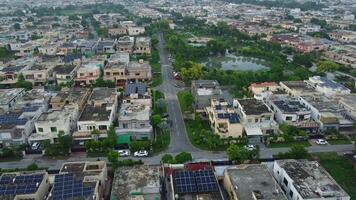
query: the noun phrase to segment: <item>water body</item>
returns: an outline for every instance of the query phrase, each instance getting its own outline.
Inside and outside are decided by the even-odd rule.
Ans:
[[[227,52],[225,56],[212,56],[206,59],[201,62],[202,65],[208,68],[217,68],[225,70],[247,71],[267,70],[270,69],[266,66],[267,62],[265,60],[256,58],[240,56],[235,55]]]

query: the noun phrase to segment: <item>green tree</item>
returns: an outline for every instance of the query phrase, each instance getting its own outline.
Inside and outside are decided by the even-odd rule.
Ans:
[[[170,154],[166,154],[162,156],[161,160],[164,164],[165,163],[173,164],[175,161],[172,155]]]
[[[119,156],[118,152],[114,151],[110,151],[107,155],[107,157],[108,161],[112,164],[114,168],[116,168],[118,164],[118,160]]]
[[[104,87],[115,88],[115,82],[114,82],[110,80],[103,80],[103,78],[98,78],[92,85],[92,87]]]
[[[145,150],[149,151],[151,147],[151,142],[147,140],[148,141],[132,141],[129,145],[130,151],[133,152],[141,150]]]
[[[193,159],[191,154],[186,152],[182,152],[178,154],[175,157],[175,159],[176,163],[183,164],[187,162],[192,161]]]
[[[181,69],[181,75],[183,80],[187,82],[193,80],[197,80],[201,78],[203,74],[202,66],[200,64],[190,61],[185,64],[185,65],[186,66]]]
[[[165,99],[161,98],[160,98],[156,100],[155,104],[156,108],[155,106],[156,110],[160,113],[164,113],[166,109],[167,104]]]
[[[28,81],[25,81],[24,77],[21,73],[18,77],[18,79],[16,83],[12,85],[14,86],[11,87],[16,88],[25,88],[26,91],[31,90],[33,87],[32,83]]]
[[[35,163],[33,163],[29,165],[28,164],[27,169],[29,171],[34,171],[39,169],[38,165]]]
[[[158,126],[162,121],[162,119],[160,115],[158,114],[154,115],[151,117],[151,123],[154,128],[157,128]]]
[[[307,53],[303,54],[295,54],[293,57],[293,62],[299,65],[302,65],[308,68],[312,67],[313,65],[314,58],[313,57],[310,53]]]
[[[227,150],[227,154],[230,160],[235,161],[239,163],[242,163],[247,160],[251,159],[251,152],[247,149],[243,147],[238,146],[234,144],[233,144],[229,146]]]
[[[317,71],[320,72],[333,72],[339,69],[340,67],[340,65],[332,61],[328,61],[328,60],[326,61],[319,61],[317,64]]]
[[[306,148],[301,145],[293,145],[288,152],[284,153],[280,153],[275,156],[279,159],[309,159],[310,157],[310,155],[306,149]]]
[[[15,23],[13,26],[13,27],[16,31],[21,29],[21,27],[19,23]]]
[[[91,131],[91,135],[95,136],[94,137],[94,140],[97,141],[98,141],[99,136],[101,133],[99,130],[95,129]]]

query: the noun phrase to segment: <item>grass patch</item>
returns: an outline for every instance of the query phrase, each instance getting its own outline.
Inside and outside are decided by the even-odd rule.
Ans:
[[[352,135],[350,135],[350,139],[353,141],[356,141],[356,134]]]
[[[327,140],[329,144],[334,145],[349,144],[351,144],[351,141],[347,139],[340,139],[336,140]]]
[[[190,91],[186,90],[185,90],[177,92],[177,95],[179,102],[181,110],[183,113],[186,112],[193,112],[193,108],[192,105],[193,101],[193,97]]]
[[[308,147],[311,146],[308,141],[296,141],[294,142],[286,142],[270,143],[268,146],[268,148],[281,148],[290,147],[294,145],[300,145],[304,147]]]
[[[158,133],[157,136],[156,141],[153,141],[152,145],[153,147],[153,153],[155,154],[160,152],[168,148],[168,147],[170,143],[170,132],[165,132],[167,133]]]
[[[108,152],[87,152],[87,157],[107,157]]]
[[[319,162],[338,183],[351,197],[351,199],[356,199],[356,192],[355,188],[356,182],[356,170],[354,170],[351,161],[344,157],[339,156],[335,153],[320,153],[318,154],[314,154],[319,157],[320,161]]]
[[[7,158],[0,158],[0,162],[10,162],[19,161],[23,158],[21,157],[9,157]]]

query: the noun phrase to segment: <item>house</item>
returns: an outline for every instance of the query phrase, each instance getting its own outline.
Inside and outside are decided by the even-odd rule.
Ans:
[[[273,174],[278,183],[282,189],[285,193],[289,200],[301,199],[306,200],[316,200],[320,199],[339,200],[350,200],[350,197],[337,183],[328,173],[317,161],[299,160],[275,160],[273,167]]]
[[[356,120],[356,94],[352,93],[354,94],[344,95],[339,95],[334,98],[337,99],[342,108],[344,108],[346,111],[346,115],[353,120]]]
[[[248,165],[238,165],[233,167],[229,167],[224,170],[223,184],[231,200],[258,200],[262,199],[287,200],[287,198],[278,184],[270,172],[267,166],[260,164],[250,164]]]
[[[108,33],[110,37],[113,37],[125,35],[127,34],[127,28],[122,26],[118,26],[117,28],[113,27],[108,29]]]
[[[48,196],[48,191],[50,188],[49,174],[43,170],[39,172],[20,172],[4,173],[0,176],[1,184],[0,188],[2,189],[0,193],[0,199],[26,200],[27,199],[39,200],[44,199]]]
[[[117,42],[117,52],[122,53],[127,53],[131,54],[133,50],[134,42],[134,37],[124,36],[122,37],[120,37]]]
[[[78,162],[66,162],[62,164],[59,174],[54,175],[54,183],[52,187],[48,196],[47,200],[66,199],[103,199],[107,185],[108,174],[107,166],[105,161],[80,161]]]
[[[262,101],[251,98],[251,99],[233,99],[233,105],[237,110],[238,116],[239,114],[240,122],[243,124],[246,135],[248,136],[250,141],[259,142],[262,135],[269,135],[277,132],[278,128],[278,124],[274,120],[274,114],[270,108]]]
[[[161,190],[162,190],[160,182],[160,168],[156,166],[141,165],[137,165],[132,167],[123,167],[115,171],[115,173],[112,184],[111,196],[110,199],[130,200],[137,199],[141,199],[143,200],[148,199],[161,200]]]
[[[14,107],[18,100],[20,100],[25,93],[25,89],[23,88],[15,88],[13,89],[0,89],[0,113],[4,113],[9,111]]]
[[[304,34],[316,32],[320,32],[321,28],[321,26],[320,25],[310,24],[306,24],[308,25],[304,25],[304,26],[299,28],[299,32],[300,34]]]
[[[123,96],[123,103],[136,103],[141,104],[147,106],[152,106],[152,102],[151,93],[150,89],[148,88],[146,84],[142,83],[128,83],[125,88],[125,90]]]
[[[133,52],[135,54],[146,54],[150,55],[151,53],[151,39],[148,37],[136,37],[135,44]]]
[[[351,92],[351,90],[341,84],[331,80],[325,77],[315,76],[311,77],[310,76],[308,81],[305,81],[319,92],[328,97],[330,97],[336,95],[343,95],[350,94]]]
[[[57,66],[53,68],[53,77],[55,77],[57,84],[58,85],[60,85],[62,83],[68,83],[73,81],[75,77],[78,66],[72,65],[57,65]]]
[[[116,116],[117,109],[118,103],[118,96],[117,92],[115,88],[103,88],[94,88],[84,109],[81,114],[79,119],[77,123],[78,132],[84,132],[89,133],[94,130],[98,130],[105,134],[114,121]]]
[[[149,140],[153,139],[153,129],[150,123],[151,109],[151,105],[144,105],[137,102],[131,102],[129,103],[125,103],[121,104],[121,108],[120,108],[118,120],[119,124],[115,131],[118,136],[126,135],[130,135],[131,140]]]
[[[76,51],[77,47],[74,43],[64,43],[58,47],[57,51],[57,55],[64,56],[72,53]]]
[[[90,85],[96,81],[100,76],[101,71],[100,70],[102,64],[101,64],[97,62],[88,62],[90,63],[82,64],[77,70],[76,78],[74,79],[76,87],[77,86],[86,86]]]
[[[222,99],[213,99],[212,98],[210,107],[206,107],[207,114],[209,119],[210,125],[212,129],[213,133],[218,135],[222,138],[235,137],[233,138],[241,137],[243,134],[243,126],[240,122],[240,120],[237,113],[235,109],[224,100]]]
[[[50,110],[44,113],[42,113],[40,117],[35,121],[35,125],[36,133],[31,134],[29,138],[30,142],[36,141],[40,141],[49,140],[50,142],[54,142],[54,140],[58,138],[59,134],[67,135],[71,135],[75,128],[79,112],[75,107],[71,107],[67,106],[60,110]]]
[[[38,48],[39,53],[43,55],[53,56],[57,54],[58,48],[59,47],[55,44],[46,44],[44,45],[43,45],[39,47]]]
[[[306,95],[315,95],[319,93],[312,87],[305,82],[303,81],[283,81],[279,83],[283,90],[284,90],[290,95],[297,97],[297,96]]]
[[[110,40],[100,40],[97,44],[95,51],[100,54],[101,53],[115,53],[116,43],[117,40],[115,39],[114,41]]]
[[[110,62],[110,61],[105,65],[104,70],[103,80],[110,80],[114,82],[117,86],[124,87],[126,83],[128,75],[127,69],[128,63],[116,62]]]
[[[151,67],[148,61],[144,61],[141,59],[138,61],[130,61],[127,68],[128,78],[127,76],[127,81],[136,82],[146,82],[151,80],[152,78],[152,74]]]
[[[45,84],[51,76],[53,72],[53,68],[57,65],[57,62],[51,62],[47,63],[43,62],[38,62],[38,63],[31,66],[30,67],[29,69],[23,71],[22,73],[26,81],[29,81],[35,85],[45,85]]]
[[[127,29],[128,34],[131,36],[135,36],[140,35],[145,33],[145,28],[143,27],[133,26],[129,26]]]
[[[253,83],[249,86],[249,90],[254,94],[254,98],[260,100],[265,100],[269,95],[280,92],[282,90],[280,86],[277,83],[273,82],[264,82],[260,83]]]
[[[315,95],[313,96],[301,96],[299,99],[305,106],[311,110],[311,117],[320,124],[320,129],[323,131],[330,129],[336,129],[334,130],[345,129],[351,129],[354,122],[346,117],[346,110],[339,104],[337,100],[333,99],[320,95]]]
[[[318,131],[319,126],[317,122],[312,119],[311,113],[311,109],[307,107],[303,104],[297,99],[292,97],[286,96],[273,96],[268,99],[267,103],[270,107],[274,113],[274,117],[276,121],[280,124],[284,124],[285,123],[310,132],[314,132]]]
[[[108,63],[123,63],[127,65],[129,63],[130,59],[130,54],[128,53],[117,53],[110,55],[110,58],[108,59],[107,60]]]
[[[197,112],[205,112],[205,108],[211,105],[211,100],[214,99],[218,99],[222,97],[222,91],[219,84],[216,80],[193,80],[191,86],[191,90],[194,100],[194,108],[195,108]]]
[[[81,112],[86,104],[89,96],[90,94],[90,89],[88,88],[63,88],[63,89],[55,94],[56,95],[51,98],[49,105],[50,104],[52,110],[60,110],[64,108],[66,106],[74,107]]]

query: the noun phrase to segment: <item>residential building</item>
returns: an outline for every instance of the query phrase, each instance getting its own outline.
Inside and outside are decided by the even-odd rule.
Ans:
[[[257,96],[266,91],[276,91],[282,88],[276,83],[274,82],[263,82],[261,83],[252,83],[249,87],[249,88],[254,95],[258,95]]]
[[[307,108],[311,110],[311,118],[318,122],[320,124],[320,128],[323,132],[328,129],[333,129],[337,130],[342,129],[352,129],[353,121],[347,118],[346,114],[346,110],[341,106],[337,100],[333,99],[320,95],[315,95],[313,96],[301,96],[299,99]]]
[[[25,93],[25,89],[23,88],[16,88],[12,89],[0,89],[0,114],[3,113],[10,111],[15,105],[16,104],[18,100],[20,100]]]
[[[127,53],[131,54],[133,50],[134,44],[134,37],[124,36],[122,37],[120,37],[117,42],[117,52],[122,53]]]
[[[125,35],[127,34],[127,28],[122,26],[118,26],[117,28],[113,27],[108,29],[108,32],[109,36],[113,37]]]
[[[340,95],[335,97],[335,99],[337,99],[342,108],[343,108],[347,111],[346,112],[347,117],[355,121],[356,119],[356,94],[352,93],[354,94],[344,95]]]
[[[130,61],[128,65],[127,70],[128,75],[127,80],[133,82],[141,82],[150,81],[152,78],[152,74],[151,67],[148,61],[144,61],[141,59],[138,61]]]
[[[111,57],[106,61],[109,63],[123,63],[127,65],[129,63],[130,59],[130,54],[128,53],[116,53],[109,56]]]
[[[51,98],[50,105],[53,111],[54,110],[60,110],[64,108],[66,106],[74,107],[79,111],[81,112],[86,104],[89,96],[90,94],[90,89],[88,88],[63,88],[62,90],[56,93],[56,95]]]
[[[304,200],[316,200],[320,199],[337,200],[350,200],[350,197],[337,183],[328,173],[317,161],[297,160],[275,160],[273,167],[273,172],[274,176],[289,200],[295,200],[299,199]]]
[[[77,123],[78,132],[84,132],[90,134],[91,131],[95,130],[99,130],[105,134],[114,121],[116,115],[118,103],[118,96],[116,88],[94,88],[89,99],[87,104],[82,112],[80,117]]]
[[[116,134],[120,136],[121,135],[130,135],[131,140],[136,140],[153,139],[153,129],[150,123],[151,110],[151,106],[147,105],[140,104],[139,102],[132,102],[128,103],[122,103],[120,108],[118,120],[119,124],[116,130]]]
[[[160,171],[159,167],[155,166],[141,165],[137,165],[132,167],[124,167],[116,170],[113,180],[111,194],[110,200],[111,199],[129,200],[138,199],[146,200],[150,199],[159,200],[161,199],[161,191],[162,189],[160,183]]]
[[[75,85],[78,86],[86,86],[90,85],[96,81],[100,76],[100,68],[102,65],[102,64],[94,62],[91,63],[83,64],[78,68],[75,80]]]
[[[307,24],[309,25],[304,25],[304,26],[299,28],[299,33],[304,34],[315,32],[319,32],[321,28],[321,26],[319,25],[311,24]]]
[[[313,88],[314,86],[315,90],[319,92],[328,97],[330,97],[336,95],[343,95],[350,94],[351,92],[351,90],[341,84],[326,78],[327,77],[314,76],[313,77],[309,77],[309,81],[308,79],[307,83],[310,84]]]
[[[305,82],[303,81],[281,81],[280,84],[282,88],[283,89],[290,95],[294,96],[309,95],[315,95],[319,93],[312,87]]]
[[[151,53],[151,39],[148,37],[136,37],[135,44],[133,52],[135,54],[145,54],[150,55]]]
[[[226,190],[231,200],[257,200],[262,199],[287,200],[287,198],[270,172],[267,166],[260,164],[252,164],[248,165],[238,165],[234,167],[229,167],[224,170],[224,176],[223,183]]]
[[[128,34],[131,36],[135,36],[140,35],[144,33],[145,33],[145,28],[143,27],[133,26],[129,26],[127,29]]]
[[[45,199],[48,195],[48,190],[50,189],[50,185],[49,176],[47,172],[42,171],[38,172],[23,172],[3,173],[0,177],[1,184],[0,187],[1,188],[0,193],[0,199],[24,200],[32,199],[35,200],[40,200]]]
[[[250,141],[259,142],[262,135],[267,135],[272,134],[277,132],[278,128],[278,124],[274,120],[274,114],[270,108],[262,101],[250,98],[252,99],[233,99],[233,105],[237,110],[238,115],[239,113],[240,122],[243,124],[246,135],[248,136]]]
[[[107,166],[105,161],[84,161],[80,162],[67,162],[63,163],[59,172],[59,174],[54,175],[54,184],[46,200],[67,199],[82,199],[91,200],[104,199],[105,191],[107,188],[108,173]]]
[[[235,109],[224,100],[222,99],[212,99],[211,102],[211,106],[206,108],[207,113],[209,120],[213,133],[217,134],[222,138],[235,137],[241,137],[243,134],[243,126],[240,122],[240,120],[237,113]]]
[[[311,109],[307,107],[303,104],[297,99],[292,97],[286,96],[273,96],[268,99],[267,103],[270,107],[274,113],[274,117],[276,121],[280,124],[286,123],[286,124],[294,126],[298,128],[303,129],[309,132],[314,132],[318,131],[319,126],[317,122],[312,119],[311,113]]]
[[[206,107],[210,106],[211,104],[211,100],[214,99],[218,99],[222,97],[222,91],[219,84],[216,80],[193,80],[191,86],[191,90],[194,100],[194,108],[195,108],[197,112],[204,112]]]
[[[104,70],[103,80],[110,80],[114,82],[117,86],[124,87],[126,84],[128,74],[127,70],[128,64],[120,62],[109,62],[105,65]]]
[[[96,53],[115,53],[116,41],[118,40],[114,39],[116,40],[100,40],[97,44],[96,49]]]
[[[43,55],[52,56],[58,55],[57,54],[58,48],[56,44],[46,44],[44,45],[43,45],[39,47],[38,48],[39,53]]]
[[[128,83],[125,88],[125,89],[123,97],[123,103],[136,103],[151,107],[152,105],[151,91],[150,90],[144,83]]]
[[[62,83],[68,83],[73,81],[75,77],[78,66],[72,65],[57,65],[53,70],[53,78],[54,76],[58,85],[59,85]]]
[[[26,81],[29,81],[35,85],[44,85],[52,75],[53,69],[56,65],[56,62],[47,63],[43,62],[40,63],[32,65],[29,69],[23,71],[22,73]]]

